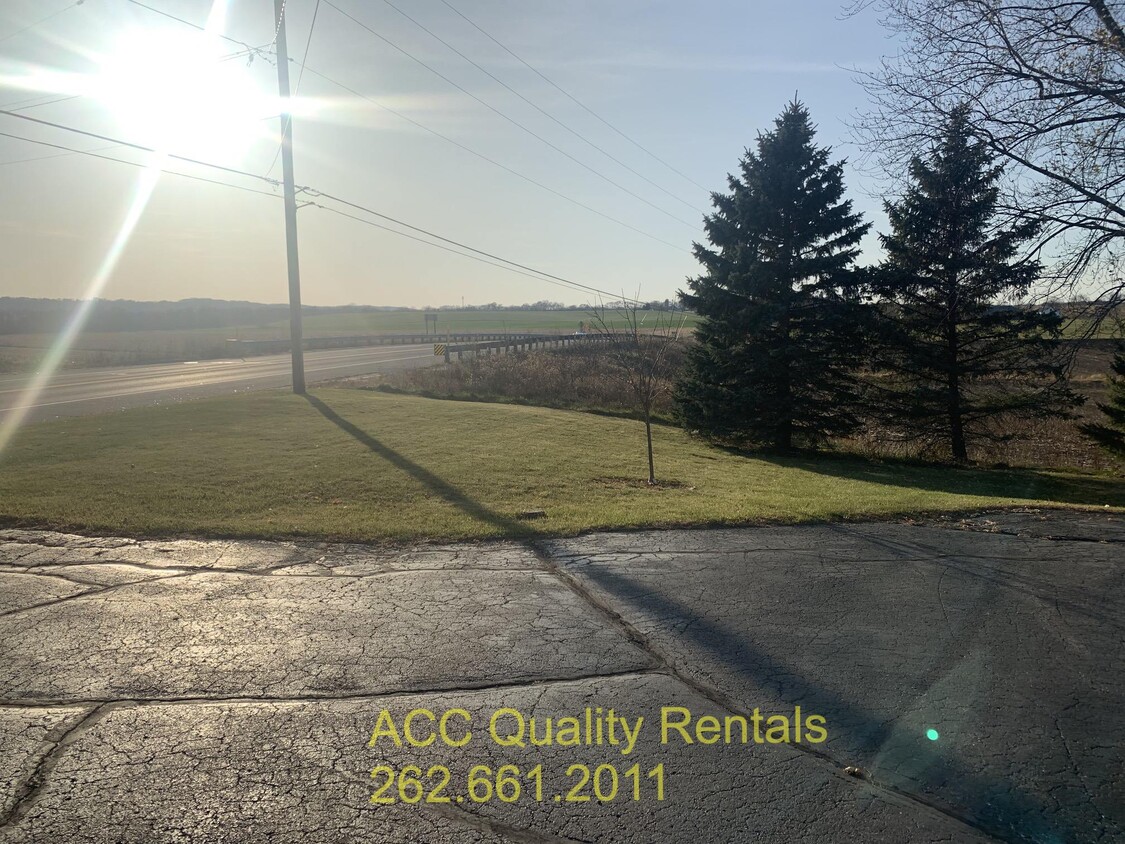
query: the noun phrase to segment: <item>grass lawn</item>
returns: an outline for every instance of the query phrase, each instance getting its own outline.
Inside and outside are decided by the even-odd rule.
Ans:
[[[964,470],[830,457],[747,457],[708,447],[667,426],[655,430],[657,473],[668,485],[653,489],[636,481],[645,476],[642,425],[631,421],[543,408],[444,401],[341,389],[316,389],[309,399],[269,392],[38,424],[25,428],[0,459],[0,522],[141,535],[315,536],[367,540],[455,539],[527,534],[559,534],[604,528],[855,518],[994,505],[1038,503],[1125,507],[1125,484],[1110,477],[1012,470]],[[528,509],[545,509],[547,518],[521,522],[516,515]]]

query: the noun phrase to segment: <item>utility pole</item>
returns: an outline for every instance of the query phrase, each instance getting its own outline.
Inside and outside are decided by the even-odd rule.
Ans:
[[[297,212],[292,153],[292,104],[290,100],[290,88],[286,39],[285,0],[274,0],[277,24],[276,47],[279,95],[284,109],[280,117],[282,137],[281,154],[283,171],[285,220],[287,251],[293,393],[303,396],[306,392],[304,366],[301,309],[300,278],[297,233]]]

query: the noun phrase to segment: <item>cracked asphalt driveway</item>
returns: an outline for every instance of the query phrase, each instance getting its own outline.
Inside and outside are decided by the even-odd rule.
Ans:
[[[917,522],[602,534],[570,539],[392,549],[340,544],[221,541],[139,541],[8,530],[0,538],[0,841],[147,844],[151,842],[747,842],[1125,841],[1125,522],[1119,515],[1024,510]],[[827,741],[741,743],[737,727],[759,713],[796,715],[796,708],[825,718]],[[406,714],[453,712],[455,738],[471,727],[473,738],[457,748],[438,740],[413,747],[401,731]],[[699,733],[660,730],[663,707],[675,717],[734,727],[734,740],[705,744]],[[591,729],[610,715],[646,721],[631,752]],[[549,717],[559,730],[551,745],[511,742],[520,718],[543,727]],[[564,746],[560,719],[572,716],[592,732]],[[520,797],[498,776],[506,764],[519,768]],[[425,797],[402,774],[416,766]],[[490,718],[500,709],[499,739],[489,736]],[[433,728],[425,714],[414,721],[416,734]]]

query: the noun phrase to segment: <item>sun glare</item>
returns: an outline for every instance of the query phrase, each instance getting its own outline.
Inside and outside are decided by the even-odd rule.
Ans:
[[[260,89],[247,67],[245,56],[230,58],[224,44],[205,33],[177,33],[137,30],[124,33],[115,50],[103,59],[92,81],[92,94],[113,114],[126,138],[167,152],[206,159],[230,160],[242,156],[256,140],[270,136],[275,124],[266,119],[280,112],[279,98]]]

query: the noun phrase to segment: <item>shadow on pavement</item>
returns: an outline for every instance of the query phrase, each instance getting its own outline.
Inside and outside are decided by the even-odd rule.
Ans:
[[[1008,569],[977,565],[972,558],[956,555],[942,554],[940,562],[943,567],[984,582],[1043,602],[1046,607],[1066,608],[1069,613],[1083,616],[1101,625],[1125,632],[1125,607],[1115,600],[1115,596],[1093,586],[1062,584],[1058,580],[1019,571],[1015,565]],[[827,524],[825,528],[841,535],[879,547],[900,558],[907,560],[934,554],[936,550],[931,546],[857,532],[854,528],[841,524]]]
[[[966,810],[973,823],[990,833],[1048,844],[1081,839],[1075,831],[1064,826],[1036,796],[1019,791],[1012,782],[985,778],[937,752],[937,745],[923,741],[891,744],[893,724],[846,699],[841,693],[809,681],[790,666],[769,655],[736,630],[727,629],[698,614],[684,604],[656,590],[654,584],[610,571],[602,567],[590,566],[583,569],[583,575],[619,602],[653,618],[690,620],[681,634],[734,670],[767,686],[784,676],[790,692],[785,696],[799,703],[805,711],[824,715],[830,723],[846,723],[853,732],[851,741],[878,759],[888,772],[907,770],[909,779],[881,781],[910,794],[936,794],[961,817]],[[390,448],[343,417],[318,398],[308,395],[308,402],[331,423],[468,514],[491,525],[503,528],[507,535],[526,544],[537,555],[545,554],[529,526],[489,509],[437,475]],[[784,465],[813,469],[812,460],[785,457]],[[847,471],[871,474],[874,481],[877,469],[874,463],[869,470],[858,467]],[[949,794],[945,784],[956,783],[955,796]]]
[[[764,652],[738,630],[726,628],[696,613],[648,582],[592,565],[583,570],[583,575],[625,605],[666,623],[673,618],[687,621],[681,634],[734,671],[769,688],[785,682],[785,701],[800,704],[803,711],[826,716],[828,723],[847,725],[849,744],[867,758],[878,760],[877,780],[910,794],[926,794],[952,809],[960,816],[968,815],[980,828],[1004,838],[1046,843],[1085,840],[1048,809],[1046,802],[1036,795],[1020,791],[1013,782],[981,776],[939,751],[940,746],[919,736],[907,738],[896,732],[894,723],[851,702],[839,692],[808,680],[790,665]],[[956,667],[957,656],[949,652],[947,661],[933,667],[925,687],[918,690],[915,699],[922,698],[931,685]]]

